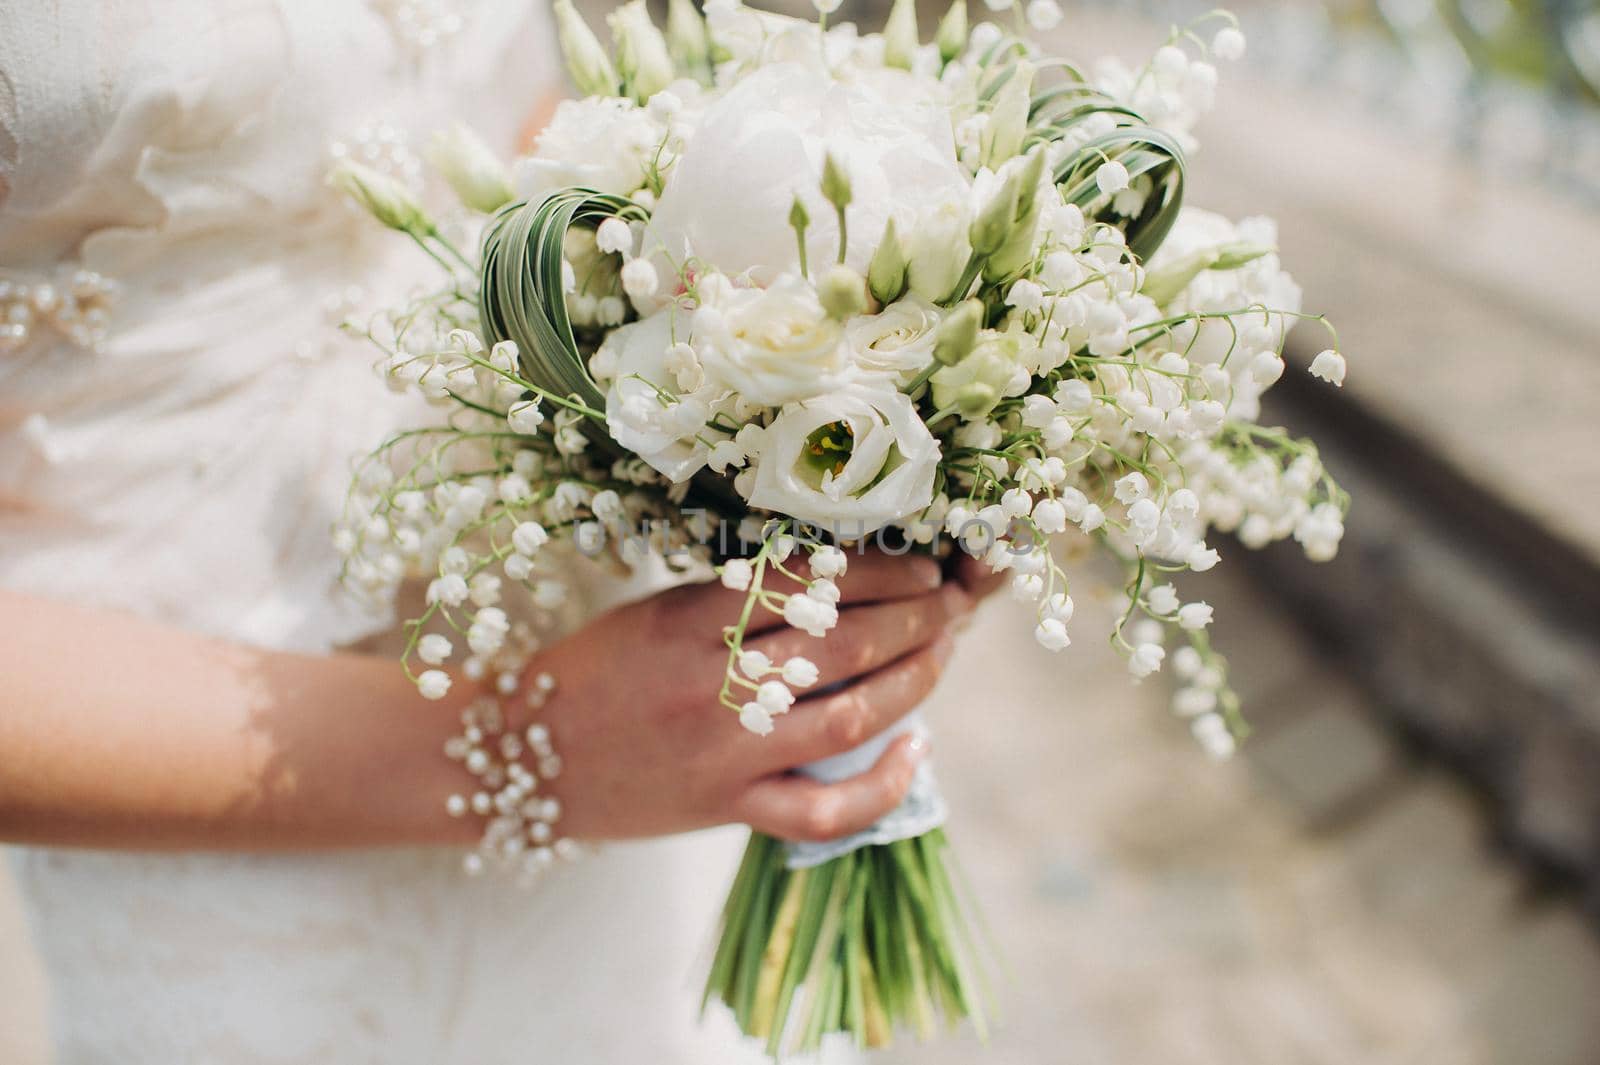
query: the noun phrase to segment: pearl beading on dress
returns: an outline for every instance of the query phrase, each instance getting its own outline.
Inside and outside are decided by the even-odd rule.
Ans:
[[[423,185],[424,171],[422,159],[411,147],[408,132],[388,121],[373,121],[359,127],[346,137],[330,141],[328,149],[331,163],[346,159],[360,163],[399,181],[414,192]]]
[[[445,756],[462,763],[478,784],[471,794],[452,794],[446,801],[447,812],[455,818],[474,814],[487,819],[479,846],[463,858],[463,869],[470,875],[479,875],[492,865],[516,871],[524,882],[530,882],[550,870],[560,860],[574,860],[582,851],[574,841],[557,835],[556,826],[563,812],[558,798],[536,794],[540,781],[558,778],[564,766],[556,751],[547,725],[534,721],[522,733],[508,729],[502,702],[488,695],[472,702],[461,714],[462,732],[445,743]],[[541,709],[557,686],[550,673],[537,673],[525,698],[529,709]],[[502,696],[515,694],[499,683]],[[534,768],[530,770],[523,761],[531,756]]]
[[[465,20],[460,4],[454,0],[390,0],[382,9],[400,43],[415,55],[419,55],[457,34],[464,28]]]
[[[84,350],[99,351],[108,334],[110,308],[118,293],[118,286],[94,271],[68,268],[52,279],[27,280],[0,275],[0,354],[19,351],[48,330]]]

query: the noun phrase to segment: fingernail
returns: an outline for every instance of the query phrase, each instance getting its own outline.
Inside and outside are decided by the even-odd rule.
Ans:
[[[914,563],[917,569],[917,580],[925,587],[930,589],[939,587],[942,582],[942,569],[936,561],[925,557],[918,557]]]
[[[931,745],[928,739],[923,736],[918,735],[912,737],[907,745],[907,749],[914,763],[919,763],[927,757],[931,751]]]
[[[941,633],[932,645],[931,652],[941,662],[948,660],[954,649],[954,637],[948,630]]]

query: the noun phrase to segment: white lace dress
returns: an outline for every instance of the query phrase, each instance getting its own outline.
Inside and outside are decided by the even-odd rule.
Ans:
[[[348,285],[391,293],[406,283],[389,258],[406,250],[348,210],[323,185],[330,139],[377,151],[402,173],[423,135],[456,116],[507,147],[531,104],[558,77],[542,0],[33,0],[0,8],[0,585],[129,611],[263,646],[316,651],[351,642],[386,625],[340,601],[328,534],[353,452],[371,444],[398,413],[360,354],[331,331]],[[55,1055],[60,1063],[680,1063],[759,1061],[719,1020],[697,1026],[695,982],[740,837],[732,833],[609,849],[525,895],[491,879],[466,881],[452,852],[381,852],[299,856],[155,855],[33,850],[14,853],[36,945],[50,977]],[[88,286],[89,269],[120,286],[110,300]]]

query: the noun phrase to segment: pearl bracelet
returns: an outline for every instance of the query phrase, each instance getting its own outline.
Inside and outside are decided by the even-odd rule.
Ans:
[[[554,748],[548,727],[535,720],[520,734],[507,730],[506,714],[499,699],[485,695],[467,706],[461,714],[462,731],[444,744],[446,757],[461,762],[478,783],[472,794],[451,794],[446,801],[446,811],[455,818],[473,814],[486,818],[484,833],[476,849],[464,856],[463,867],[468,875],[478,875],[491,865],[517,871],[524,882],[535,880],[561,860],[574,860],[582,851],[574,841],[557,835],[555,827],[563,812],[558,798],[536,794],[540,780],[555,780],[562,772],[562,759]],[[525,701],[531,710],[541,709],[557,685],[550,673],[537,673]],[[503,673],[497,689],[507,698],[517,689]],[[523,764],[524,756],[532,756],[532,770]]]

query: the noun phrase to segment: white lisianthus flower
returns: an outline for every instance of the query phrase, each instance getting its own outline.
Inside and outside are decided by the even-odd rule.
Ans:
[[[518,162],[515,175],[518,196],[535,201],[563,187],[580,186],[627,196],[644,185],[647,167],[665,135],[662,126],[645,110],[622,98],[593,97],[562,102],[538,139],[533,154]]]
[[[939,309],[930,302],[913,296],[902,299],[886,307],[879,314],[855,317],[845,325],[846,341],[855,364],[863,369],[913,375],[931,365],[940,315]]]
[[[795,275],[785,275],[767,289],[706,286],[708,299],[694,315],[691,338],[707,376],[755,403],[775,406],[834,390],[842,383],[851,364],[841,325],[827,315],[811,285]]]
[[[892,211],[919,213],[925,206],[966,199],[967,180],[957,162],[948,111],[938,82],[897,70],[828,71],[815,62],[772,62],[743,77],[707,109],[677,159],[649,224],[645,245],[679,254],[682,249],[729,276],[747,275],[758,284],[769,284],[781,274],[799,272],[797,240],[788,218],[797,194],[812,219],[806,237],[808,265],[815,270],[837,258],[839,236],[834,209],[821,195],[821,178],[826,157],[832,155],[847,174],[854,194],[849,208],[847,265],[864,276]]]
[[[709,454],[709,445],[695,438],[709,413],[709,406],[698,394],[676,397],[676,376],[667,368],[667,355],[673,344],[673,313],[665,310],[649,318],[620,327],[608,335],[602,347],[616,368],[606,398],[607,427],[614,440],[676,483],[685,481],[705,465]]]
[[[766,430],[750,504],[853,536],[867,535],[885,525],[921,512],[932,501],[934,477],[941,451],[910,399],[887,383],[855,382],[831,393],[785,407]]]

